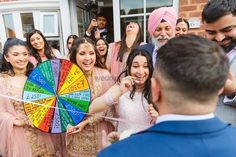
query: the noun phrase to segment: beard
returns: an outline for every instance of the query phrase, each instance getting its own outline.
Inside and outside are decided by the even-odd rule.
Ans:
[[[164,36],[160,36],[156,37],[152,36],[151,39],[151,43],[159,48],[164,45],[166,44],[162,42],[162,43],[157,40],[163,39],[168,41],[171,37],[167,36],[163,37]]]
[[[235,49],[236,43],[236,39],[234,39],[231,37],[225,37],[227,38],[223,39],[223,41],[226,40],[231,40],[230,44],[226,46],[221,45],[221,46],[225,52],[226,54],[232,50],[234,47]]]
[[[160,48],[162,46],[164,45],[158,41],[158,38],[155,38],[153,35],[151,38],[151,43],[157,47]]]

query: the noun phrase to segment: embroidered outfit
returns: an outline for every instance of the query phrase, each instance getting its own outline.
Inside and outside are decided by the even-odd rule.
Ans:
[[[86,125],[81,132],[70,135],[67,136],[66,140],[67,150],[67,154],[68,156],[77,157],[95,157],[98,152],[98,151],[102,149],[102,145],[101,136],[102,130],[104,130],[108,133],[114,130],[114,126],[112,122],[108,120],[100,118],[101,119],[95,119],[95,122],[91,125]],[[92,71],[91,76],[87,76],[92,93],[92,99],[98,97],[107,91],[114,83],[114,82],[110,74],[107,70],[94,67]],[[102,115],[110,117],[113,117],[114,113],[114,109],[113,111],[111,107],[109,109],[103,112]]]
[[[143,96],[141,92],[135,92],[135,94],[133,98],[133,101],[130,97],[130,91],[128,91],[119,98],[119,101],[117,106],[116,107],[116,111],[119,116],[119,118],[126,120],[128,122],[119,122],[118,127],[118,132],[122,132],[126,130],[131,129],[135,132],[138,132],[142,130],[146,129],[151,126],[150,122],[151,120],[150,116],[147,111],[148,105],[149,105],[147,101]]]
[[[49,134],[44,133],[39,130],[28,125],[25,125],[21,127],[13,125],[15,119],[17,118],[25,120],[29,120],[28,119],[24,111],[22,102],[11,99],[0,97],[0,142],[1,140],[0,149],[0,154],[4,157],[37,157],[50,156],[54,156],[54,147]],[[20,99],[22,99],[22,93],[23,87],[15,87],[17,86],[10,81],[12,77],[7,74],[0,74],[0,82],[2,82],[0,86],[0,93],[4,95]]]

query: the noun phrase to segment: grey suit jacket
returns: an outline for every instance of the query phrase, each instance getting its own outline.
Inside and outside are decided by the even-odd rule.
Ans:
[[[231,123],[232,125],[236,126],[236,97],[232,99],[228,99],[225,95],[220,95],[219,98],[217,105],[215,114],[222,120],[228,123]],[[230,67],[231,71],[235,74],[236,77],[236,55],[230,62]],[[236,48],[234,48],[235,54],[236,52]]]

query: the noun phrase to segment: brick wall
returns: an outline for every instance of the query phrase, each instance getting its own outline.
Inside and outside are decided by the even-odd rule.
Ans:
[[[179,17],[182,17],[187,19],[192,18],[196,18],[200,20],[201,22],[201,13],[204,6],[208,1],[209,0],[179,0]],[[193,33],[199,35],[204,36],[204,30],[200,28],[193,28],[188,32]]]

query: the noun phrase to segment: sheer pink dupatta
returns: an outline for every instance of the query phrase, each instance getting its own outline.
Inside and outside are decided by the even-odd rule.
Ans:
[[[32,156],[31,149],[27,141],[24,132],[24,128],[20,127],[13,126],[13,123],[16,117],[16,113],[9,99],[1,97],[0,98],[0,144],[0,154],[4,157],[30,157]],[[4,95],[4,93],[3,89],[5,88],[0,87],[0,93]]]
[[[117,60],[118,53],[121,45],[120,42],[115,42],[110,44],[111,50],[108,54],[107,59],[107,67],[111,67],[107,69],[109,69],[111,74],[114,79],[118,79],[116,78],[120,75],[121,71],[122,63],[118,61]]]

